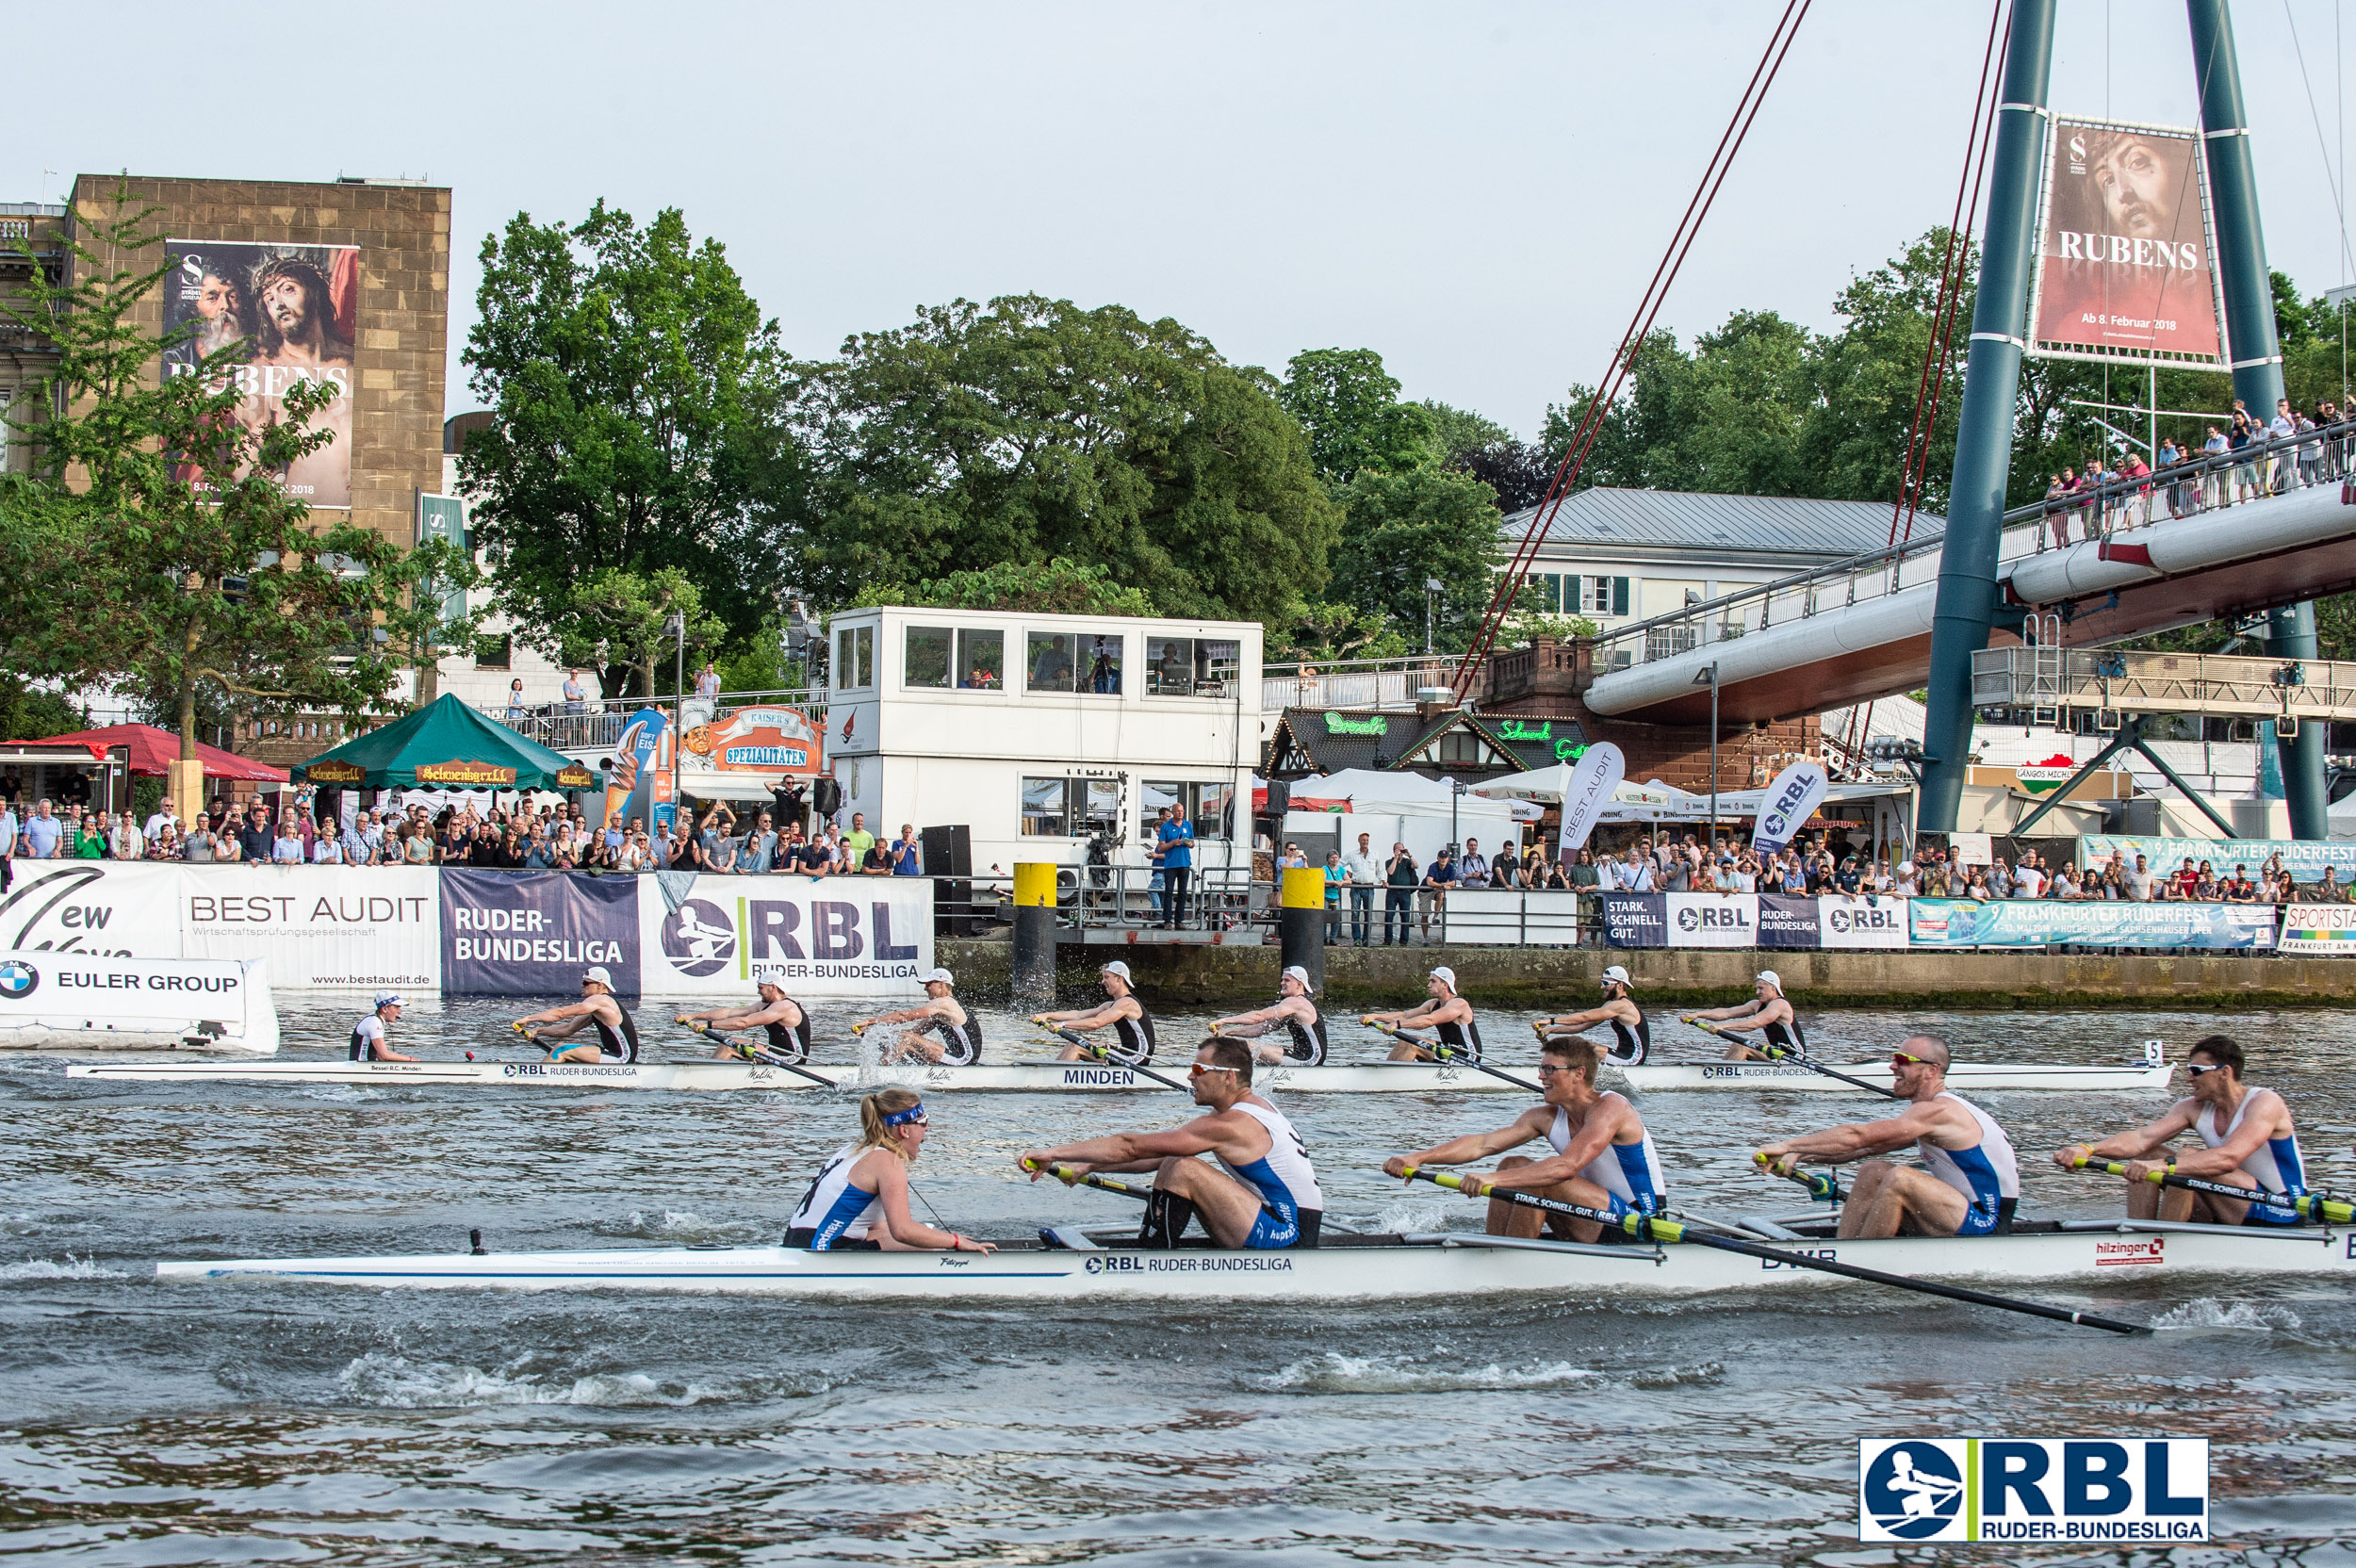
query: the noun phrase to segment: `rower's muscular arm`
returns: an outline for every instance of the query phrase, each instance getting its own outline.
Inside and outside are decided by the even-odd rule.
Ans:
[[[1580,1130],[1562,1152],[1536,1160],[1530,1164],[1482,1180],[1483,1188],[1541,1189],[1579,1175],[1611,1147],[1630,1112],[1628,1107],[1604,1102],[1592,1109]]]
[[[2171,1139],[2189,1129],[2198,1112],[2198,1103],[2188,1099],[2178,1102],[2164,1117],[2145,1127],[2118,1135],[2092,1145],[2072,1145],[2055,1152],[2055,1163],[2069,1169],[2079,1157],[2110,1161],[2140,1159],[2166,1146]]]
[[[1124,1010],[1121,999],[1092,1009],[1068,1011],[1040,1015],[1034,1021],[1045,1023],[1062,1023],[1076,1032],[1084,1032],[1107,1026],[1122,1017],[1136,1016]]]
[[[1545,1135],[1546,1126],[1551,1119],[1551,1110],[1540,1109],[1526,1114],[1509,1126],[1487,1133],[1466,1135],[1416,1153],[1390,1158],[1383,1167],[1386,1174],[1407,1181],[1409,1169],[1428,1166],[1459,1166],[1480,1161]]]
[[[1897,1117],[1875,1122],[1845,1124],[1764,1147],[1760,1152],[1775,1159],[1789,1154],[1796,1161],[1840,1164],[1898,1150],[1936,1132],[1948,1121],[1949,1110],[1932,1103],[1910,1106]]]
[[[1286,1004],[1279,1004],[1269,1007],[1214,1021],[1209,1027],[1212,1034],[1225,1033],[1244,1037],[1252,1037],[1264,1033],[1284,1014]]]
[[[1624,1002],[1614,1002],[1598,1008],[1565,1014],[1555,1015],[1535,1021],[1533,1026],[1541,1035],[1555,1030],[1578,1031],[1622,1016],[1616,1009],[1631,1006]]]
[[[1432,1016],[1441,1004],[1435,1000],[1428,999],[1412,1008],[1366,1015],[1361,1020],[1364,1023],[1400,1026],[1436,1021]]]
[[[1764,1021],[1764,1004],[1755,1000],[1736,1005],[1684,1015],[1687,1021],[1704,1020],[1723,1022],[1732,1021],[1735,1028],[1745,1029],[1761,1026]]]
[[[2279,1094],[2269,1089],[2249,1090],[2250,1101],[2238,1130],[2217,1147],[2184,1151],[2174,1156],[2173,1164],[2180,1174],[2209,1178],[2233,1172],[2271,1137],[2282,1135],[2289,1131],[2289,1114]]]
[[[1178,1128],[1157,1133],[1117,1134],[1051,1149],[1030,1151],[1018,1158],[1033,1181],[1047,1173],[1047,1167],[1057,1163],[1090,1169],[1116,1169],[1135,1164],[1135,1168],[1149,1168],[1163,1158],[1190,1156],[1215,1152],[1231,1142],[1230,1132],[1220,1116],[1203,1116]]]

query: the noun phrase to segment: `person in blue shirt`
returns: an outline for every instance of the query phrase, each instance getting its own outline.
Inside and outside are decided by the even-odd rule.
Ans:
[[[923,874],[922,856],[913,825],[904,823],[899,838],[890,847],[892,875],[913,876]]]
[[[1431,935],[1431,923],[1434,914],[1444,911],[1446,892],[1461,881],[1461,874],[1455,862],[1452,850],[1444,846],[1436,858],[1427,870],[1423,883],[1419,922],[1422,938],[1428,942]]]
[[[57,858],[64,825],[53,812],[52,801],[44,797],[38,802],[34,814],[24,821],[24,834],[30,857],[36,858]]]
[[[1172,930],[1183,924],[1186,915],[1195,832],[1180,808],[1164,807],[1156,837],[1158,857],[1165,879],[1165,925]]]

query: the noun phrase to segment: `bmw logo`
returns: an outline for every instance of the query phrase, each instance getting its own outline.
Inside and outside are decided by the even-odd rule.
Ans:
[[[34,992],[39,983],[39,972],[32,964],[24,961],[11,959],[0,963],[0,996],[9,1000],[20,1000]]]

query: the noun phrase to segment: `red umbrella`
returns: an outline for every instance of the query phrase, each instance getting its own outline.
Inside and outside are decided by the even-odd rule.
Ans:
[[[39,744],[82,744],[90,748],[94,760],[103,760],[113,746],[128,745],[129,770],[133,775],[164,776],[167,763],[179,759],[180,738],[149,725],[115,726],[46,737],[37,741],[11,743]],[[283,783],[288,780],[287,772],[199,742],[196,749],[207,778]]]

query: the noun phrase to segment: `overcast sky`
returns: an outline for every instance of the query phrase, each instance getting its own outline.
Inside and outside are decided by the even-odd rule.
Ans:
[[[11,24],[25,57],[74,67],[17,74],[0,167],[0,200],[57,199],[74,172],[293,179],[422,174],[454,188],[450,413],[477,406],[459,368],[483,237],[516,213],[575,220],[599,196],[641,218],[678,204],[697,235],[716,236],[795,353],[829,355],[849,333],[905,323],[919,304],[1030,291],[1176,318],[1237,361],[1276,369],[1302,348],[1373,347],[1414,396],[1471,407],[1527,435],[1568,384],[1597,379],[1781,10],[1771,4],[1328,5],[644,5],[317,7],[300,12],[221,1],[190,13],[128,8],[93,42],[90,13],[37,7]],[[1740,308],[1766,308],[1828,329],[1836,292],[1951,211],[1988,19],[1984,5],[1818,0],[1662,318],[1687,339]],[[2313,293],[2343,281],[2343,227],[2334,210],[2342,74],[2335,0],[2235,8],[2270,261]],[[2059,111],[2190,125],[2197,116],[2184,7],[2160,0],[2063,0],[2052,101]],[[2321,139],[2293,47],[2296,22]]]

